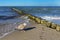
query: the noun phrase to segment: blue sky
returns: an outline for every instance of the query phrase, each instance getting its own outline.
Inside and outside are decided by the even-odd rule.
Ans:
[[[0,6],[60,6],[60,0],[0,0]]]

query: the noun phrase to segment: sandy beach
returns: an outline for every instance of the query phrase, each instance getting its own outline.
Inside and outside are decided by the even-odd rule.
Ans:
[[[40,24],[36,24],[36,23],[32,21],[31,20],[30,25],[27,26],[32,27],[36,27],[36,28],[29,30],[28,30],[25,32],[21,31],[17,31],[17,30],[2,38],[0,40],[60,40],[60,32],[57,32],[56,30],[46,27],[45,26]]]

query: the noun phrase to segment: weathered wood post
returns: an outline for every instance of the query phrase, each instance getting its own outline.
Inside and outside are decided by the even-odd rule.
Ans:
[[[59,31],[60,31],[60,25],[57,25],[56,30]]]
[[[57,25],[58,24],[52,23],[51,28],[56,29]]]
[[[36,22],[40,24],[41,23],[41,19],[36,17],[35,19],[35,23]]]
[[[46,26],[51,28],[51,26],[52,22],[47,21]]]

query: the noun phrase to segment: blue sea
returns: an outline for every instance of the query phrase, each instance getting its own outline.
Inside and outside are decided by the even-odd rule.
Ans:
[[[21,21],[25,22],[27,21],[20,18],[13,18],[11,17],[19,16],[19,14],[18,13],[13,11],[12,8],[16,8],[20,10],[23,10],[25,13],[30,14],[35,16],[40,17],[43,19],[47,19],[45,20],[52,22],[56,24],[59,24],[60,26],[60,7],[58,6],[0,6],[0,38],[4,36],[5,35],[6,35],[11,31],[18,25],[14,24],[17,22],[23,22]],[[2,26],[2,24],[3,24],[3,25]]]
[[[28,13],[38,17],[40,17],[54,23],[59,24],[60,24],[60,7],[58,6],[12,6],[14,7],[10,6],[11,7],[7,6],[2,6],[4,7],[0,7],[0,16],[18,16],[18,14],[12,10],[10,9],[13,8],[19,8],[17,9],[25,11],[25,13]],[[0,17],[0,20],[6,18],[4,17]]]

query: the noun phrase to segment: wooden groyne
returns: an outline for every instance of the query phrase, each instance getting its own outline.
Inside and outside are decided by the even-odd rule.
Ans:
[[[21,15],[25,14],[24,11],[21,10],[21,11],[15,8],[13,8],[11,9]]]
[[[29,18],[37,23],[44,25],[47,27],[54,29],[57,29],[55,30],[60,31],[60,25],[50,22],[46,20],[39,17],[37,17],[33,15],[24,13],[24,12],[15,8],[12,8],[12,10],[13,10],[19,14],[24,14],[29,17]]]

